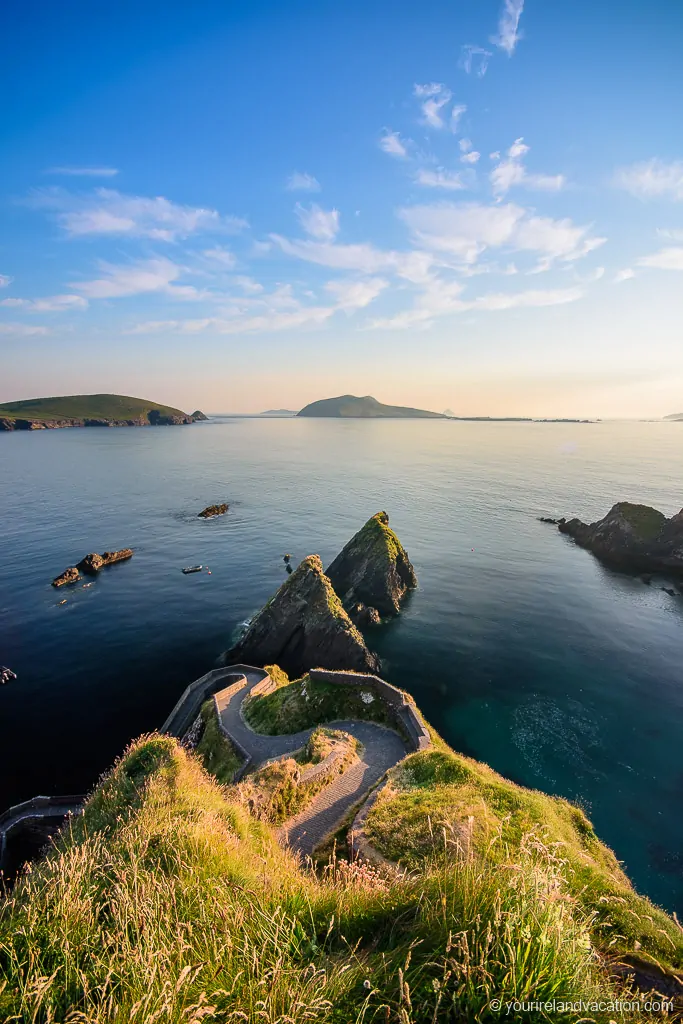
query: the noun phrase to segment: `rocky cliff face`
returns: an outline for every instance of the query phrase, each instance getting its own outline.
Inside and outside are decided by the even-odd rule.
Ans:
[[[585,524],[577,518],[559,522],[558,527],[561,532],[569,535],[581,546],[591,551],[602,560],[618,567],[638,571],[655,571],[683,573],[683,510],[667,520],[664,514],[649,506],[621,502],[614,505],[604,518],[592,524]]]
[[[365,525],[347,544],[328,568],[327,575],[346,608],[354,609],[359,603],[370,609],[377,609],[380,615],[396,614],[408,590],[417,586],[416,574],[406,552],[395,533],[389,526],[389,519],[386,512],[378,512]]]
[[[380,660],[367,647],[361,634],[350,620],[323,569],[322,563],[318,555],[310,555],[303,561],[251,622],[245,634],[235,646],[223,656],[224,664],[241,663],[261,665],[276,663],[291,675],[300,675],[313,667],[378,672]]]

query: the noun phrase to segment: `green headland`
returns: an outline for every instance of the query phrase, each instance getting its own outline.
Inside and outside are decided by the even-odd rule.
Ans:
[[[30,429],[42,426],[143,425],[186,423],[205,418],[200,411],[188,415],[181,410],[145,399],[111,394],[94,394],[37,398],[7,403],[0,405],[0,420],[5,424],[4,429]]]
[[[323,400],[311,403],[298,412],[298,416],[303,417],[369,418],[423,418],[442,419],[446,418],[442,414],[424,410],[400,406],[386,405],[381,403],[372,396],[358,397],[351,395],[347,395]]]

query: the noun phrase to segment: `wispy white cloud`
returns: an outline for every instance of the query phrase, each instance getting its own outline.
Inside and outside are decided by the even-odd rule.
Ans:
[[[223,247],[217,246],[210,249],[203,250],[202,255],[213,263],[217,263],[226,269],[231,269],[235,267],[236,263],[236,257],[231,251]]]
[[[499,161],[490,174],[490,179],[494,195],[502,198],[513,186],[522,186],[528,189],[535,189],[545,191],[559,191],[565,186],[566,180],[562,174],[555,175],[537,174],[528,172],[522,161],[531,148],[523,142],[523,138],[518,138],[508,150],[505,156],[501,158],[499,153],[491,153],[491,159]]]
[[[8,298],[0,301],[0,307],[15,308],[20,308],[28,312],[42,313],[47,312],[59,312],[79,310],[88,308],[88,301],[81,296],[70,294],[60,294],[47,297],[34,299],[16,298]]]
[[[131,334],[145,334],[163,331],[175,331],[186,334],[194,334],[205,331],[212,331],[219,334],[270,332],[322,325],[337,313],[351,314],[369,305],[389,285],[386,280],[379,278],[329,281],[325,286],[325,290],[332,298],[332,302],[322,303],[314,301],[307,304],[296,297],[289,285],[279,287],[272,292],[259,297],[236,302],[225,310],[224,315],[199,318],[150,321],[136,324],[127,331]]]
[[[390,317],[371,320],[367,327],[389,329],[404,329],[430,326],[433,321],[445,315],[476,311],[500,311],[518,308],[538,308],[565,304],[582,299],[584,292],[578,287],[549,290],[531,290],[514,293],[492,293],[472,299],[461,299],[462,287],[458,282],[445,282],[438,280],[418,297],[414,308]]]
[[[658,229],[657,234],[661,237],[671,241],[683,242],[683,229]]]
[[[24,337],[42,335],[48,335],[49,329],[43,326],[30,325],[19,323],[0,323],[0,334],[20,337]]]
[[[416,183],[426,187],[438,188],[450,190],[460,190],[466,188],[465,184],[458,173],[441,168],[434,170],[424,168],[420,168],[417,172],[415,178]]]
[[[635,277],[635,271],[631,268],[626,268],[621,270],[616,273],[613,279],[613,283],[620,283]]]
[[[585,293],[578,286],[573,288],[542,290],[532,290],[516,293],[507,293],[491,294],[475,299],[471,305],[471,309],[502,310],[517,308],[542,307],[567,304],[581,299]]]
[[[519,29],[519,24],[524,5],[524,0],[504,0],[503,7],[499,18],[497,35],[491,37],[491,42],[511,56],[515,49],[521,37]]]
[[[388,281],[377,277],[360,280],[343,280],[327,282],[326,290],[335,297],[338,309],[350,312],[366,307],[388,286]]]
[[[60,188],[35,190],[28,200],[31,205],[55,211],[57,219],[70,237],[104,236],[145,237],[160,241],[173,242],[196,233],[238,232],[247,226],[247,222],[240,218],[222,215],[214,209],[186,206],[175,203],[163,197],[144,197],[127,195],[111,189],[99,188],[88,194],[74,194]]]
[[[652,159],[621,168],[616,171],[613,180],[615,185],[640,198],[668,198],[678,201],[683,201],[683,159],[668,162],[657,158]]]
[[[451,91],[442,83],[414,84],[414,95],[420,99],[423,118],[423,123],[434,129],[442,129],[445,124],[441,111],[450,101],[452,97]]]
[[[319,192],[321,188],[320,184],[314,176],[305,172],[293,172],[288,179],[285,187],[289,191],[298,191]]]
[[[291,240],[278,235],[271,235],[272,241],[285,253],[307,262],[337,270],[354,271],[367,275],[388,272],[412,283],[422,283],[429,279],[434,261],[434,256],[427,252],[416,250],[405,252],[379,249],[368,243],[338,244],[308,240]]]
[[[463,104],[454,104],[451,110],[450,125],[451,130],[455,135],[458,131],[460,122],[467,109],[467,106]]]
[[[464,263],[474,263],[486,249],[506,247],[511,251],[535,252],[548,260],[572,261],[580,258],[604,243],[606,239],[590,235],[590,226],[575,226],[570,219],[557,220],[533,215],[520,206],[510,203],[489,206],[477,203],[453,203],[445,202],[407,207],[400,210],[399,214],[409,228],[416,243],[427,250],[451,253]]]
[[[116,265],[105,262],[99,264],[101,277],[71,286],[91,299],[106,299],[124,297],[148,293],[162,293],[178,299],[191,300],[206,297],[194,287],[174,284],[183,272],[183,268],[165,258],[154,258]]]
[[[638,265],[645,267],[669,270],[683,271],[683,247],[666,247],[657,252],[641,258],[637,261]]]
[[[478,78],[483,78],[487,71],[492,52],[478,46],[467,44],[461,47],[461,55],[459,66],[468,74],[474,73]]]
[[[305,208],[298,202],[295,211],[305,232],[315,239],[322,241],[332,241],[336,236],[339,230],[339,213],[338,209],[326,210],[314,203],[309,208]]]
[[[459,143],[459,148],[462,154],[460,158],[462,163],[473,165],[479,161],[481,154],[473,149],[472,141],[468,138],[462,138]]]
[[[405,159],[408,155],[407,145],[402,140],[399,133],[385,129],[379,141],[380,148],[386,153],[400,159]]]
[[[0,288],[3,288],[9,286],[13,279],[9,276],[0,274]]]
[[[52,175],[68,176],[91,177],[114,177],[119,173],[119,169],[108,166],[62,166],[48,169],[45,173]]]

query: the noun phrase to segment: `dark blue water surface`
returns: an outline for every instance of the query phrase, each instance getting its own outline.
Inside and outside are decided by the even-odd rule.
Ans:
[[[319,553],[326,565],[369,515],[386,508],[415,565],[421,585],[397,620],[370,633],[369,642],[382,655],[385,676],[412,692],[429,718],[452,745],[524,784],[581,801],[640,889],[667,908],[683,910],[683,600],[607,569],[535,517],[568,513],[595,520],[619,499],[647,502],[672,515],[683,503],[683,424],[560,424],[226,419],[179,428],[65,430],[0,435],[0,660],[18,672],[19,681],[0,689],[0,807],[38,793],[79,792],[92,785],[130,738],[159,726],[187,682],[209,669],[239,627],[285,579],[282,555]],[[89,589],[53,590],[50,579],[87,553],[126,546],[136,549],[132,561],[104,570]],[[205,522],[195,517],[205,504],[229,500],[229,515]],[[179,569],[191,563],[209,564],[212,575],[184,576]]]

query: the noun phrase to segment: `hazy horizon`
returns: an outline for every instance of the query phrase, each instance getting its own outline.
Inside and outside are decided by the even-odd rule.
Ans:
[[[140,396],[189,410],[222,408],[245,415],[347,393],[373,395],[383,402],[468,415],[594,418],[658,418],[683,410],[683,298],[683,147],[675,126],[683,97],[683,9],[658,0],[646,9],[629,0],[617,12],[580,0],[541,5],[531,0],[439,0],[427,10],[375,0],[344,4],[226,4],[210,0],[195,9],[171,0],[162,21],[144,4],[117,19],[81,0],[62,8],[38,1],[8,10],[1,47],[6,94],[16,96],[0,127],[0,402],[52,395],[107,392]]]

